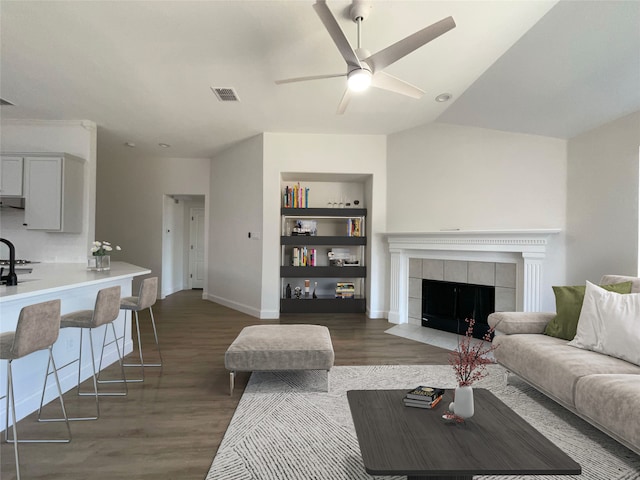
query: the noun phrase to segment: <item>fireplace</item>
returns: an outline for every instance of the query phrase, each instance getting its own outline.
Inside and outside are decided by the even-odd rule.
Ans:
[[[464,319],[472,318],[476,321],[472,335],[477,338],[483,338],[489,330],[487,319],[489,315],[495,311],[495,287],[491,286],[423,279],[422,284],[422,325],[428,327],[464,335],[469,325]]]
[[[389,269],[390,279],[388,320],[393,323],[413,323],[420,324],[422,299],[421,279],[426,278],[438,280],[484,284],[470,276],[458,275],[457,269],[434,276],[425,264],[430,261],[496,263],[496,269],[496,305],[496,311],[515,310],[529,312],[540,311],[543,306],[547,309],[553,309],[553,295],[545,292],[551,292],[552,279],[543,279],[543,265],[548,263],[546,256],[552,238],[560,233],[560,229],[524,229],[519,230],[487,231],[451,231],[396,233],[385,233],[389,245],[390,261]],[[499,270],[503,270],[503,265],[509,265],[509,271],[515,283],[509,286],[508,305],[503,300],[506,292],[498,281]]]

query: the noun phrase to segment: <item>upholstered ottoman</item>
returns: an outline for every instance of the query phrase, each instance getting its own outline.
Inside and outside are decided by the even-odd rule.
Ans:
[[[316,325],[256,325],[244,328],[229,347],[225,354],[225,366],[230,372],[230,394],[233,394],[235,372],[240,371],[320,370],[327,371],[327,392],[329,388],[328,381],[328,372],[334,363],[334,353],[328,327]]]

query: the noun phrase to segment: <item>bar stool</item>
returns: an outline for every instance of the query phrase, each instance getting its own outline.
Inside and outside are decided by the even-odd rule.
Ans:
[[[91,396],[95,398],[96,410],[96,415],[87,417],[68,417],[69,421],[97,420],[100,414],[99,401],[99,396],[122,396],[127,395],[126,380],[123,364],[123,359],[117,340],[110,343],[116,343],[116,347],[122,375],[122,380],[101,380],[99,379],[106,340],[108,327],[110,323],[113,333],[114,339],[117,339],[115,327],[113,322],[118,318],[121,290],[120,285],[103,289],[98,292],[93,310],[79,310],[63,315],[60,324],[60,328],[80,328],[80,335],[79,358],[59,368],[63,368],[77,361],[78,365],[77,396]],[[83,333],[86,328],[89,333],[89,341],[91,357],[93,392],[81,392],[80,384],[81,380]],[[99,368],[96,368],[92,331],[105,324]],[[124,392],[98,392],[98,383],[125,383]],[[38,420],[42,422],[49,422],[62,421],[62,418],[41,418],[42,405],[42,400],[38,414]],[[48,364],[45,386],[49,375],[55,372],[55,366],[53,372],[49,372]]]
[[[120,309],[125,310],[124,334],[123,335],[123,352],[126,332],[126,311],[128,310],[135,313],[135,320],[137,336],[138,350],[140,363],[129,364],[125,364],[126,367],[141,367],[142,371],[142,378],[134,379],[126,379],[127,382],[144,382],[144,367],[162,367],[162,358],[152,307],[155,303],[157,298],[157,287],[158,277],[152,277],[143,280],[141,284],[138,296],[125,297],[121,299],[120,305]],[[156,346],[159,357],[159,363],[144,363],[142,345],[140,332],[138,312],[149,308]],[[131,316],[132,320],[133,323],[133,316]]]
[[[71,439],[71,432],[65,407],[59,380],[56,372],[55,377],[60,404],[69,437],[65,439],[27,439],[19,440],[17,433],[12,362],[40,350],[49,349],[49,362],[55,366],[52,347],[59,335],[61,318],[60,313],[60,300],[53,300],[45,302],[23,307],[21,310],[15,331],[0,334],[0,359],[8,360],[7,369],[7,384],[5,426],[5,442],[14,444],[14,450],[17,478],[20,479],[18,443],[68,443]],[[9,439],[9,411],[11,409],[13,438]]]

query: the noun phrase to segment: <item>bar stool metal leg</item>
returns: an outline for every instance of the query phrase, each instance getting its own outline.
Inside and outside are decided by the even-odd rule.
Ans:
[[[55,420],[65,422],[68,434],[68,438],[62,439],[18,439],[15,426],[16,421],[15,410],[15,400],[13,392],[13,381],[12,376],[11,361],[9,362],[8,377],[11,383],[11,391],[13,424],[13,438],[9,438],[7,434],[7,430],[5,430],[5,441],[8,443],[69,443],[71,440],[71,431],[68,417],[64,403],[63,396],[55,362],[52,351],[52,346],[48,347],[49,353],[49,359],[47,367],[47,372],[45,372],[45,381],[43,389],[43,393],[41,399],[41,405],[37,416],[40,416],[40,412],[44,398],[44,389],[46,386],[46,379],[51,373],[55,377],[59,400],[63,417]],[[53,365],[53,371],[48,373],[49,365]],[[7,413],[7,426],[8,424],[8,411]],[[46,421],[39,418],[38,421]]]
[[[98,374],[96,382],[100,384],[119,383],[124,383],[124,392],[120,392],[98,393],[98,395],[111,396],[120,396],[127,395],[128,391],[127,383],[130,381],[126,377],[124,366],[124,349],[121,352],[114,323],[112,321],[111,326],[114,339],[112,342],[106,343],[106,337],[107,331],[106,327],[104,333],[102,349],[100,358]],[[102,365],[105,346],[112,344],[115,343],[122,377],[122,379],[114,380],[100,380],[100,374],[102,370]]]
[[[9,360],[7,367],[7,385],[6,403],[5,428],[4,439],[6,443],[9,443],[8,431],[9,431],[9,410],[11,407],[13,437],[17,439],[17,434],[15,405],[15,401],[13,397],[13,386],[12,375],[11,360]],[[17,477],[18,480],[21,480],[19,457],[18,444],[14,442],[14,453]]]
[[[127,323],[126,310],[131,311],[131,327],[135,323],[137,338],[139,363],[125,363],[124,367],[137,367],[141,369],[141,373],[140,378],[128,378],[127,382],[143,382],[145,375],[144,369],[147,367],[158,367],[162,368],[163,364],[162,352],[159,343],[158,334],[152,307],[155,303],[157,298],[157,277],[144,279],[141,285],[138,297],[128,297],[121,299],[121,309],[125,310],[125,319],[122,339],[123,351],[125,346],[125,339],[127,331]],[[143,355],[143,350],[140,329],[139,312],[148,308],[149,309],[156,347],[159,359],[159,363],[145,363]],[[135,320],[133,314],[135,312]]]

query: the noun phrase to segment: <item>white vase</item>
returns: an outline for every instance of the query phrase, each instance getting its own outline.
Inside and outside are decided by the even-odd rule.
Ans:
[[[463,418],[469,418],[473,416],[474,412],[474,407],[473,388],[470,386],[460,386],[455,388],[454,398],[454,402],[451,402],[449,406],[450,411],[456,415]]]

